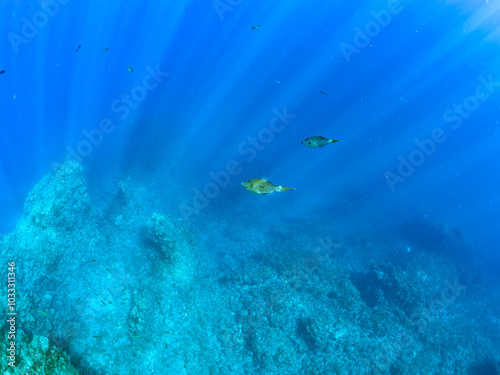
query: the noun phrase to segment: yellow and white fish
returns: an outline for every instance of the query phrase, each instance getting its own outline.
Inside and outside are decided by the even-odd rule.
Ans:
[[[241,183],[247,191],[257,194],[271,194],[275,192],[281,192],[289,190],[295,190],[295,188],[290,188],[279,185],[275,185],[265,179],[261,178],[262,179],[251,179],[245,182]]]

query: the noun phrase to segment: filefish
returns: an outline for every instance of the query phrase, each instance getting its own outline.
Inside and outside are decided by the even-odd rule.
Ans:
[[[260,25],[256,25],[251,27],[253,28],[251,29],[260,29],[261,28]]]
[[[275,185],[265,179],[251,179],[245,182],[241,183],[247,191],[257,194],[271,194],[275,192],[281,192],[289,190],[295,190],[295,188],[290,188],[279,185]]]
[[[129,67],[127,68],[130,73],[133,73],[133,68],[131,67]]]
[[[325,145],[337,142],[341,142],[341,140],[329,139],[322,136],[312,136],[314,137],[309,137],[302,141],[301,143],[306,146],[311,148],[324,147]]]

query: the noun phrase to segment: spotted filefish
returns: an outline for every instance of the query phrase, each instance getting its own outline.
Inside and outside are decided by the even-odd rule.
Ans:
[[[304,139],[301,143],[306,146],[312,148],[322,147],[328,144],[334,143],[337,142],[341,142],[340,140],[330,139],[326,138],[322,136],[314,136]]]
[[[251,179],[241,183],[247,191],[257,194],[271,194],[275,192],[281,192],[289,190],[295,190],[295,188],[290,188],[279,185],[275,185],[265,179]]]

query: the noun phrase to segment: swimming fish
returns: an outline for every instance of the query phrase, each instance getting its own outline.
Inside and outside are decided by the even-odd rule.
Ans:
[[[81,47],[81,43],[80,46],[79,44],[76,50],[77,53]]]
[[[105,52],[109,50],[109,48],[105,48],[101,50],[101,52]]]
[[[245,182],[241,183],[247,191],[257,194],[271,194],[275,192],[281,192],[289,190],[295,190],[295,188],[290,188],[279,185],[275,185],[265,179],[251,179]]]
[[[130,73],[134,72],[133,71],[133,68],[131,67],[129,67],[127,68]]]
[[[260,25],[256,25],[251,27],[253,28],[251,29],[260,29],[261,28]]]
[[[320,91],[320,93],[326,96],[328,96],[328,94],[326,92],[322,91]]]
[[[341,140],[329,139],[322,136],[312,136],[314,137],[309,137],[302,141],[301,143],[306,146],[312,148],[322,147],[328,144],[329,144],[337,142],[341,142]]]

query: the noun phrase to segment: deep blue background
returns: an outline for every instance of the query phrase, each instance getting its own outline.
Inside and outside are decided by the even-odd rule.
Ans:
[[[0,232],[10,231],[21,214],[23,203],[32,186],[51,169],[51,163],[64,161],[67,146],[76,149],[85,136],[81,132],[98,128],[101,120],[109,117],[115,127],[82,161],[94,191],[115,183],[131,164],[141,165],[148,176],[170,173],[163,181],[186,193],[170,196],[171,206],[190,205],[194,188],[202,190],[211,179],[208,173],[222,171],[230,160],[237,161],[242,170],[211,202],[211,209],[226,209],[228,218],[235,214],[231,207],[251,198],[239,183],[250,178],[268,177],[274,183],[298,188],[296,192],[288,192],[269,202],[301,217],[335,218],[365,225],[387,225],[417,218],[446,223],[460,229],[479,251],[492,254],[498,253],[500,127],[498,123],[500,87],[481,103],[456,130],[442,115],[474,93],[481,77],[499,82],[499,6],[495,2],[439,1],[427,5],[403,0],[388,24],[373,36],[368,45],[346,59],[340,47],[342,42],[353,45],[357,27],[364,29],[389,4],[383,0],[349,4],[338,1],[186,1],[112,2],[71,0],[54,6],[54,2],[2,1],[1,16],[2,36],[0,50],[0,96],[1,129],[0,140]],[[401,156],[406,159],[417,148],[414,141],[429,138],[435,128],[442,128],[447,138],[392,192],[386,181],[387,170],[396,174]],[[275,115],[273,109],[284,110],[297,116],[250,162],[237,150],[240,145],[266,128]],[[150,67],[170,74],[122,120],[112,109],[112,103],[142,84]],[[344,141],[321,149],[308,149],[299,143],[306,137],[319,134]],[[45,20],[37,18],[44,5],[52,14]],[[28,22],[43,23],[34,31],[25,29]],[[13,42],[14,35],[25,38],[20,45]],[[229,3],[227,10],[215,9]],[[271,209],[261,215],[275,215]]]

